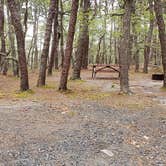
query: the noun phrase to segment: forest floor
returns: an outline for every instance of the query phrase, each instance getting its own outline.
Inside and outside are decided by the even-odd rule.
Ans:
[[[129,96],[119,94],[119,81],[116,74],[108,73],[98,73],[95,80],[91,80],[91,71],[83,71],[82,76],[82,80],[76,81],[70,80],[68,85],[70,90],[63,93],[57,92],[60,72],[55,72],[53,76],[47,78],[47,85],[41,88],[36,88],[37,76],[37,72],[29,72],[31,90],[27,92],[21,93],[17,90],[19,86],[19,79],[11,76],[4,76],[0,75],[0,166],[35,166],[39,165],[44,166],[118,166],[166,166],[166,92],[162,87],[162,81],[151,81],[151,75],[152,71],[148,74],[130,72],[130,81],[131,89],[134,93]]]

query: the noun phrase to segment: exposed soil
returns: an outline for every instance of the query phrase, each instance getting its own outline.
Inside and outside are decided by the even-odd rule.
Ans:
[[[0,166],[35,166],[39,165],[44,166],[111,166],[120,166],[124,165],[129,166],[166,166],[166,110],[165,106],[166,96],[166,91],[161,89],[162,81],[152,81],[150,75],[145,75],[141,73],[135,74],[131,73],[131,88],[134,94],[130,96],[122,95],[118,94],[119,88],[118,79],[111,79],[109,73],[98,73],[96,80],[91,80],[91,71],[83,71],[83,81],[69,81],[69,87],[71,90],[65,93],[61,93],[56,90],[58,88],[59,72],[54,73],[54,76],[48,78],[46,87],[40,88],[36,88],[36,73],[30,73],[30,82],[32,91],[25,93],[20,93],[16,91],[19,85],[19,80],[12,77],[8,77],[0,76],[0,140]],[[104,75],[105,79],[102,78]]]

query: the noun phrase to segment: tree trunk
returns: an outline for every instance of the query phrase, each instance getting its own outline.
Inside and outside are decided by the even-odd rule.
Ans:
[[[162,63],[163,65],[164,74],[164,78],[163,87],[165,87],[166,89],[166,32],[164,20],[162,10],[162,5],[161,0],[154,0],[155,6],[154,4],[155,10],[155,12],[158,26],[159,32],[159,36],[161,48]]]
[[[51,0],[50,3],[49,11],[47,20],[45,33],[44,42],[43,48],[41,56],[41,60],[40,65],[39,75],[38,79],[37,86],[43,86],[45,85],[46,77],[47,62],[49,53],[49,48],[51,36],[52,30],[52,25],[55,13],[56,1],[57,0]]]
[[[48,69],[48,75],[52,75],[52,70],[55,63],[55,69],[58,69],[58,49],[57,51],[58,47],[58,8],[59,0],[57,0],[56,3],[56,7],[54,21],[54,30],[53,39],[51,53],[49,64]]]
[[[11,57],[15,59],[16,59],[16,55],[15,42],[14,29],[12,25],[11,18],[8,7],[7,10],[7,14],[8,22],[8,26],[9,36],[8,34],[9,38],[9,42],[11,53]],[[15,76],[19,76],[19,72],[18,65],[15,61],[12,61],[12,67],[13,75]]]
[[[70,19],[69,24],[69,28],[68,33],[66,46],[65,53],[64,61],[61,75],[59,90],[67,90],[67,83],[68,75],[70,67],[70,61],[72,53],[73,48],[71,47],[73,47],[73,43],[75,31],[76,22],[77,18],[77,14],[78,8],[79,0],[72,0],[72,6]]]
[[[132,59],[134,60],[135,66],[135,72],[139,72],[139,66],[140,68],[139,60],[140,62],[139,58],[139,54],[138,39],[138,34],[136,29],[138,25],[138,20],[134,19],[134,21],[132,21],[132,28],[133,34],[133,38],[134,52],[133,50],[134,54],[133,58],[132,58],[131,57],[131,61],[130,64],[132,61]],[[133,0],[132,8],[132,12],[135,18],[136,16],[137,18],[136,11],[136,0]]]
[[[60,6],[61,10],[60,15],[60,47],[61,61],[61,67],[63,67],[64,57],[64,40],[63,25],[63,15],[64,13],[63,8],[63,4],[62,0],[60,0]]]
[[[98,64],[102,61],[100,59],[101,57],[100,56],[101,44],[103,38],[105,34],[103,35],[99,38],[99,39],[97,52],[96,59],[96,64]]]
[[[23,29],[21,22],[21,16],[19,14],[18,8],[16,2],[13,0],[7,0],[8,5],[11,15],[12,24],[13,24],[15,30],[17,42],[18,57],[19,61],[20,75],[21,82],[20,85],[20,89],[21,91],[25,91],[29,89],[28,74],[26,59],[25,46],[25,41]]]
[[[129,86],[129,78],[128,69],[129,71],[128,64],[129,57],[128,55],[130,44],[130,30],[131,14],[132,0],[126,0],[125,3],[125,13],[123,17],[123,33],[122,38],[120,44],[120,89],[122,93],[126,93],[126,94],[130,93]]]
[[[4,28],[4,20],[5,22],[4,17],[4,0],[0,0],[0,31],[1,45],[1,51],[2,53],[6,53],[6,45],[5,41]]]
[[[82,66],[83,69],[87,69],[88,67],[89,51],[89,34],[88,29],[85,35],[85,40],[86,42],[84,44],[84,48],[85,48],[83,57]]]
[[[0,51],[5,54],[6,54],[6,45],[4,31],[4,24],[5,20],[4,15],[4,0],[0,0],[0,35],[1,43],[1,47]],[[2,59],[0,55],[0,65],[2,60],[3,62],[2,61],[3,65],[2,69],[3,75],[6,75],[7,73],[7,61],[5,61],[5,57],[2,57]]]
[[[88,67],[89,51],[89,18],[90,4],[90,0],[84,0],[84,17],[83,15],[84,19],[83,17],[84,21],[83,19],[84,23],[83,30],[83,35],[85,35],[84,38],[84,44],[83,42],[84,51],[82,57],[83,55],[82,63],[82,67],[83,69],[87,69]]]
[[[149,4],[150,18],[150,22],[148,34],[145,40],[144,55],[144,66],[143,71],[144,73],[148,73],[148,67],[149,61],[150,51],[152,39],[153,32],[154,22],[153,6],[153,4],[152,0],[148,0]]]
[[[35,6],[34,17],[35,21],[34,19],[34,25],[33,29],[34,27],[33,35],[34,39],[33,44],[34,49],[33,50],[32,57],[33,55],[33,59],[34,65],[33,63],[33,68],[36,69],[38,68],[38,48],[37,44],[38,36],[38,20],[39,22],[38,17],[38,11],[37,6]]]
[[[88,64],[87,65],[88,59],[89,42],[89,32],[88,28],[89,20],[89,15],[90,1],[88,0],[84,0],[81,8],[83,17],[81,21],[80,19],[80,26],[79,31],[78,44],[76,53],[75,57],[76,57],[75,63],[73,71],[73,74],[72,78],[75,79],[81,79],[80,75],[81,73],[81,65],[82,67],[82,68],[86,69]]]

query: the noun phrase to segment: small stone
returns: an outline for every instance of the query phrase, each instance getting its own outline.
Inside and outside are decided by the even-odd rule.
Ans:
[[[149,140],[149,137],[145,136],[143,138],[147,140]]]
[[[111,157],[115,155],[112,153],[112,151],[104,149],[100,151],[106,154]]]

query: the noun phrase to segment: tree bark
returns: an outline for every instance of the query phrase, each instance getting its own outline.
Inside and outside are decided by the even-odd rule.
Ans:
[[[166,89],[166,32],[164,20],[162,10],[162,4],[161,0],[154,0],[155,5],[154,5],[156,17],[158,26],[159,34],[160,43],[161,47],[161,52],[162,60],[164,75],[163,87],[165,87]]]
[[[89,51],[89,16],[90,4],[90,0],[84,0],[84,10],[83,8],[84,12],[83,10],[84,14],[83,19],[84,24],[83,29],[83,34],[81,35],[84,35],[84,43],[83,41],[82,45],[84,48],[84,50],[82,56],[83,56],[82,63],[82,67],[83,69],[87,69],[88,67]]]
[[[15,1],[16,0],[7,0],[8,5],[11,15],[12,24],[13,24],[15,31],[17,42],[18,57],[19,61],[20,75],[21,82],[20,83],[20,89],[21,91],[25,91],[29,89],[28,74],[26,59],[25,46],[25,41],[23,29],[21,22],[21,16],[20,16],[17,4]]]
[[[57,51],[58,47],[58,8],[59,0],[57,0],[56,3],[56,7],[54,21],[54,30],[53,39],[51,52],[49,64],[48,69],[48,75],[52,75],[52,72],[54,64],[55,64],[55,69],[58,69],[58,49]]]
[[[9,38],[9,42],[11,53],[12,58],[16,59],[16,55],[15,42],[14,29],[12,25],[11,18],[8,7],[7,9],[8,24]],[[17,64],[16,61],[12,61],[12,65],[13,75],[15,76],[19,76],[18,62]]]
[[[60,0],[60,6],[61,10],[60,15],[60,47],[61,61],[61,67],[63,67],[64,57],[64,40],[63,25],[63,16],[64,12],[63,8],[63,4],[62,0]]]
[[[2,53],[6,53],[6,45],[5,41],[4,28],[4,20],[5,22],[4,15],[4,0],[0,0],[0,31],[1,45],[1,51]]]
[[[81,8],[83,17],[80,21],[79,35],[78,39],[78,43],[77,50],[75,56],[76,58],[74,66],[72,79],[81,79],[81,67],[85,69],[86,69],[88,64],[87,64],[89,45],[89,32],[88,28],[89,20],[89,15],[90,1],[88,0],[84,0]]]
[[[129,62],[128,64],[129,57],[128,55],[130,44],[130,30],[131,14],[132,0],[126,0],[125,3],[125,13],[123,17],[123,33],[122,38],[120,44],[120,89],[122,93],[126,93],[126,94],[130,93],[129,84],[129,77],[128,70],[129,70],[128,66]]]
[[[70,61],[72,53],[73,48],[71,47],[73,47],[73,43],[75,31],[76,22],[77,18],[77,14],[78,10],[79,0],[72,0],[72,6],[70,19],[69,24],[69,28],[68,33],[66,46],[65,53],[64,61],[61,75],[59,90],[67,90],[67,83],[68,75],[70,67]]]
[[[148,73],[148,67],[149,61],[150,51],[152,39],[153,32],[154,22],[153,6],[153,4],[152,0],[148,0],[149,4],[150,18],[150,22],[148,34],[145,40],[144,55],[144,66],[143,71],[144,73]]]
[[[6,44],[5,37],[4,32],[5,34],[4,29],[4,24],[5,20],[4,13],[4,0],[0,0],[0,33],[1,43],[1,47],[0,51],[5,54],[6,54]],[[7,63],[4,58],[6,57],[2,57],[2,59],[0,55],[0,65],[2,60],[3,62],[2,61],[3,65],[2,70],[3,75],[6,75],[7,74],[8,66],[7,68]]]
[[[51,0],[50,3],[49,11],[47,19],[45,34],[44,41],[43,50],[42,50],[40,66],[39,75],[37,85],[38,87],[43,86],[45,85],[46,79],[46,74],[47,64],[49,52],[49,48],[51,36],[52,30],[52,25],[55,13],[56,1],[57,0]]]
[[[38,67],[38,48],[37,44],[38,34],[38,21],[39,23],[38,16],[38,10],[37,6],[35,6],[34,13],[34,18],[33,33],[33,49],[32,54],[33,60],[33,64],[32,68],[37,69]]]

